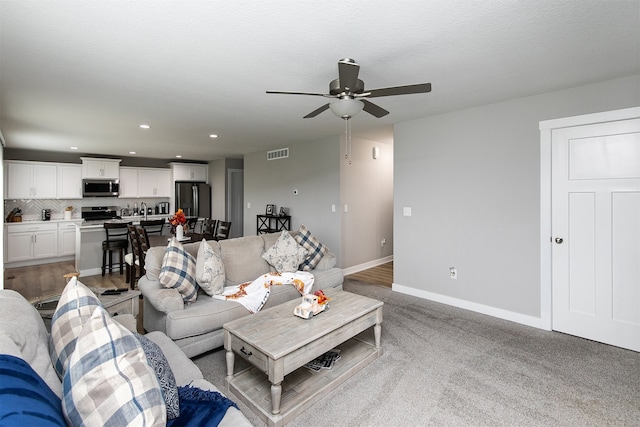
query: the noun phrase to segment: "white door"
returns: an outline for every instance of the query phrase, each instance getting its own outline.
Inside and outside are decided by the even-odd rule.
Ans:
[[[554,330],[634,350],[640,352],[640,119],[633,119],[552,130],[552,296],[553,300],[552,325]]]

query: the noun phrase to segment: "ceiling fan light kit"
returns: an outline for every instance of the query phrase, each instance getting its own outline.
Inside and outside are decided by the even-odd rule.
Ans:
[[[364,108],[364,103],[358,100],[350,98],[344,98],[329,104],[331,111],[338,117],[347,120],[356,115]]]

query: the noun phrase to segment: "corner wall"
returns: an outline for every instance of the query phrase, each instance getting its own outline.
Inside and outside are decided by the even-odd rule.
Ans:
[[[342,213],[342,267],[346,269],[345,274],[349,274],[390,260],[393,254],[393,145],[364,139],[352,138],[351,163],[345,158],[346,144],[344,135],[341,142],[340,168],[341,174],[341,204],[338,208]],[[373,147],[378,147],[380,156],[376,159],[373,158]],[[343,211],[346,204],[348,211]]]
[[[539,121],[631,107],[640,105],[640,74],[590,85],[503,102],[397,124],[394,133],[394,290],[537,326],[541,317],[540,297],[540,146]],[[458,280],[451,280],[448,269],[453,266],[458,269]],[[412,207],[412,216],[403,216],[403,207]]]

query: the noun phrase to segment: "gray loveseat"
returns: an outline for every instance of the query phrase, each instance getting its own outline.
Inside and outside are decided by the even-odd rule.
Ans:
[[[215,299],[203,293],[199,293],[196,301],[189,305],[185,305],[181,296],[176,289],[163,287],[159,281],[159,275],[165,251],[165,247],[153,247],[147,253],[145,260],[146,275],[139,279],[138,286],[144,297],[143,318],[143,326],[146,331],[161,331],[174,341],[189,358],[223,346],[223,324],[230,321],[250,314],[248,310],[237,302]],[[262,257],[263,252],[273,246],[281,233],[273,233],[218,241],[208,241],[214,251],[218,253],[223,261],[226,277],[225,287],[252,281],[264,274],[274,270]],[[336,259],[335,255],[329,251],[311,271],[315,279],[312,291],[328,288],[342,289],[343,275],[341,268],[335,267]],[[299,293],[293,286],[273,286],[270,296],[263,309],[300,297]],[[185,250],[196,258],[200,242],[183,244]],[[297,232],[290,232],[294,237]]]
[[[49,355],[49,336],[42,319],[36,309],[17,292],[10,290],[0,290],[0,354],[14,356],[27,362],[35,372],[59,398],[62,394],[62,384],[55,371]],[[204,379],[200,370],[172,341],[159,331],[144,335],[157,344],[164,354],[173,372],[177,386],[189,385],[205,390],[218,391],[211,383]],[[233,407],[230,407],[219,425],[232,427],[241,426],[251,426],[251,424],[240,411]],[[114,318],[121,324],[131,330],[135,330],[135,319],[130,315],[121,315]],[[29,407],[31,412],[36,398],[23,392],[17,393],[12,397],[22,396],[25,400],[25,407]],[[12,412],[20,411],[19,407],[13,407]],[[8,400],[9,396],[5,393],[4,400]],[[30,419],[36,418],[32,412]],[[10,423],[11,419],[4,420]],[[13,404],[17,403],[14,398]]]

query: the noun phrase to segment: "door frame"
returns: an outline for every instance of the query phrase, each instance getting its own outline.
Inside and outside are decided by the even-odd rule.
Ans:
[[[552,331],[552,285],[552,213],[551,192],[552,188],[551,169],[551,146],[554,129],[564,128],[590,124],[595,124],[636,118],[640,118],[640,106],[623,109],[543,121],[539,121],[540,137],[540,277],[541,317],[540,328]]]
[[[226,213],[227,221],[232,221],[233,197],[234,195],[232,191],[233,188],[234,174],[239,173],[244,174],[244,169],[232,168],[227,168],[227,186],[226,190],[227,194],[226,201]],[[244,235],[244,214],[243,207],[241,205],[240,214],[243,218],[242,223],[238,224],[239,237]],[[243,196],[243,191],[241,191],[241,196]],[[232,225],[233,228],[233,222]]]

